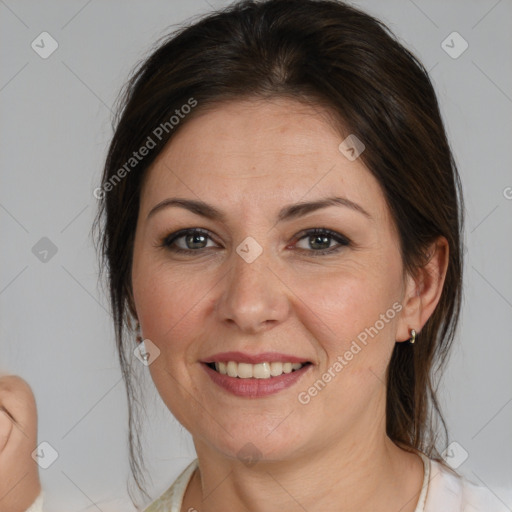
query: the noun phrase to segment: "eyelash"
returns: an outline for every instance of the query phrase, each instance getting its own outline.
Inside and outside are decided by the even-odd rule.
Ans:
[[[336,253],[344,247],[351,245],[350,239],[336,232],[323,228],[313,228],[300,233],[295,240],[296,243],[304,238],[321,235],[325,236],[334,240],[340,244],[339,245],[331,248],[315,251],[315,250],[298,249],[300,250],[310,252],[313,257]],[[193,250],[191,249],[184,249],[171,246],[179,239],[190,234],[203,235],[210,239],[209,233],[205,230],[198,228],[191,228],[178,231],[167,236],[163,239],[159,245],[159,247],[163,247],[173,252],[185,254],[197,253],[206,248]]]

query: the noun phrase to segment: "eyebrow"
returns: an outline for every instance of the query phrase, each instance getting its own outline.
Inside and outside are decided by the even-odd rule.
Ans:
[[[340,206],[347,207],[364,215],[369,219],[372,219],[371,215],[360,205],[343,197],[328,197],[322,199],[310,202],[302,202],[286,206],[281,209],[277,217],[278,222],[288,221],[297,218],[326,207],[333,206]],[[184,208],[196,214],[214,221],[225,222],[226,218],[225,214],[215,207],[203,201],[180,198],[169,198],[160,202],[152,208],[147,217],[146,221],[157,212],[165,208],[173,206]]]

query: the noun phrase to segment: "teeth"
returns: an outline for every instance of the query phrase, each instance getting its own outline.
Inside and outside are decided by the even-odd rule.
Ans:
[[[253,365],[245,363],[239,363],[237,373],[238,371],[238,376],[241,378],[252,378],[253,376]]]
[[[259,379],[267,379],[271,377],[270,368],[270,364],[268,363],[260,363],[262,364],[252,365],[246,365],[251,367],[252,373],[252,377]]]
[[[280,376],[284,373],[286,374],[299,369],[303,366],[303,364],[286,362],[287,363],[275,362],[270,363],[266,362],[257,364],[239,363],[232,361],[227,362],[215,362],[215,369],[220,373],[231,377],[264,379]]]
[[[273,362],[271,363],[270,364],[270,372],[271,376],[278,376],[282,374],[283,372],[283,363],[279,362]]]

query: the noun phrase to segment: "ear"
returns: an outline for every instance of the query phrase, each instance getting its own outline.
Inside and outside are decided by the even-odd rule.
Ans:
[[[441,296],[448,266],[449,256],[449,245],[445,237],[440,236],[429,247],[427,253],[427,263],[413,276],[408,274],[405,281],[405,291],[402,303],[403,307],[398,324],[396,342],[409,341],[411,328],[419,333],[435,309]]]

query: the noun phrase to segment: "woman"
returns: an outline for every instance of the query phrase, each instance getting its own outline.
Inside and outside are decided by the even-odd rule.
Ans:
[[[107,269],[119,354],[129,398],[132,470],[143,491],[133,405],[137,390],[131,376],[133,363],[147,366],[163,402],[193,437],[197,456],[165,494],[148,506],[145,511],[281,510],[402,511],[506,510],[488,491],[460,478],[441,457],[432,418],[439,412],[431,373],[448,355],[459,316],[462,275],[462,200],[458,173],[449,148],[434,91],[425,69],[377,20],[339,1],[272,0],[257,3],[243,2],[206,17],[167,39],[139,68],[126,89],[100,187],[94,193],[102,200],[97,222],[103,267]]]

